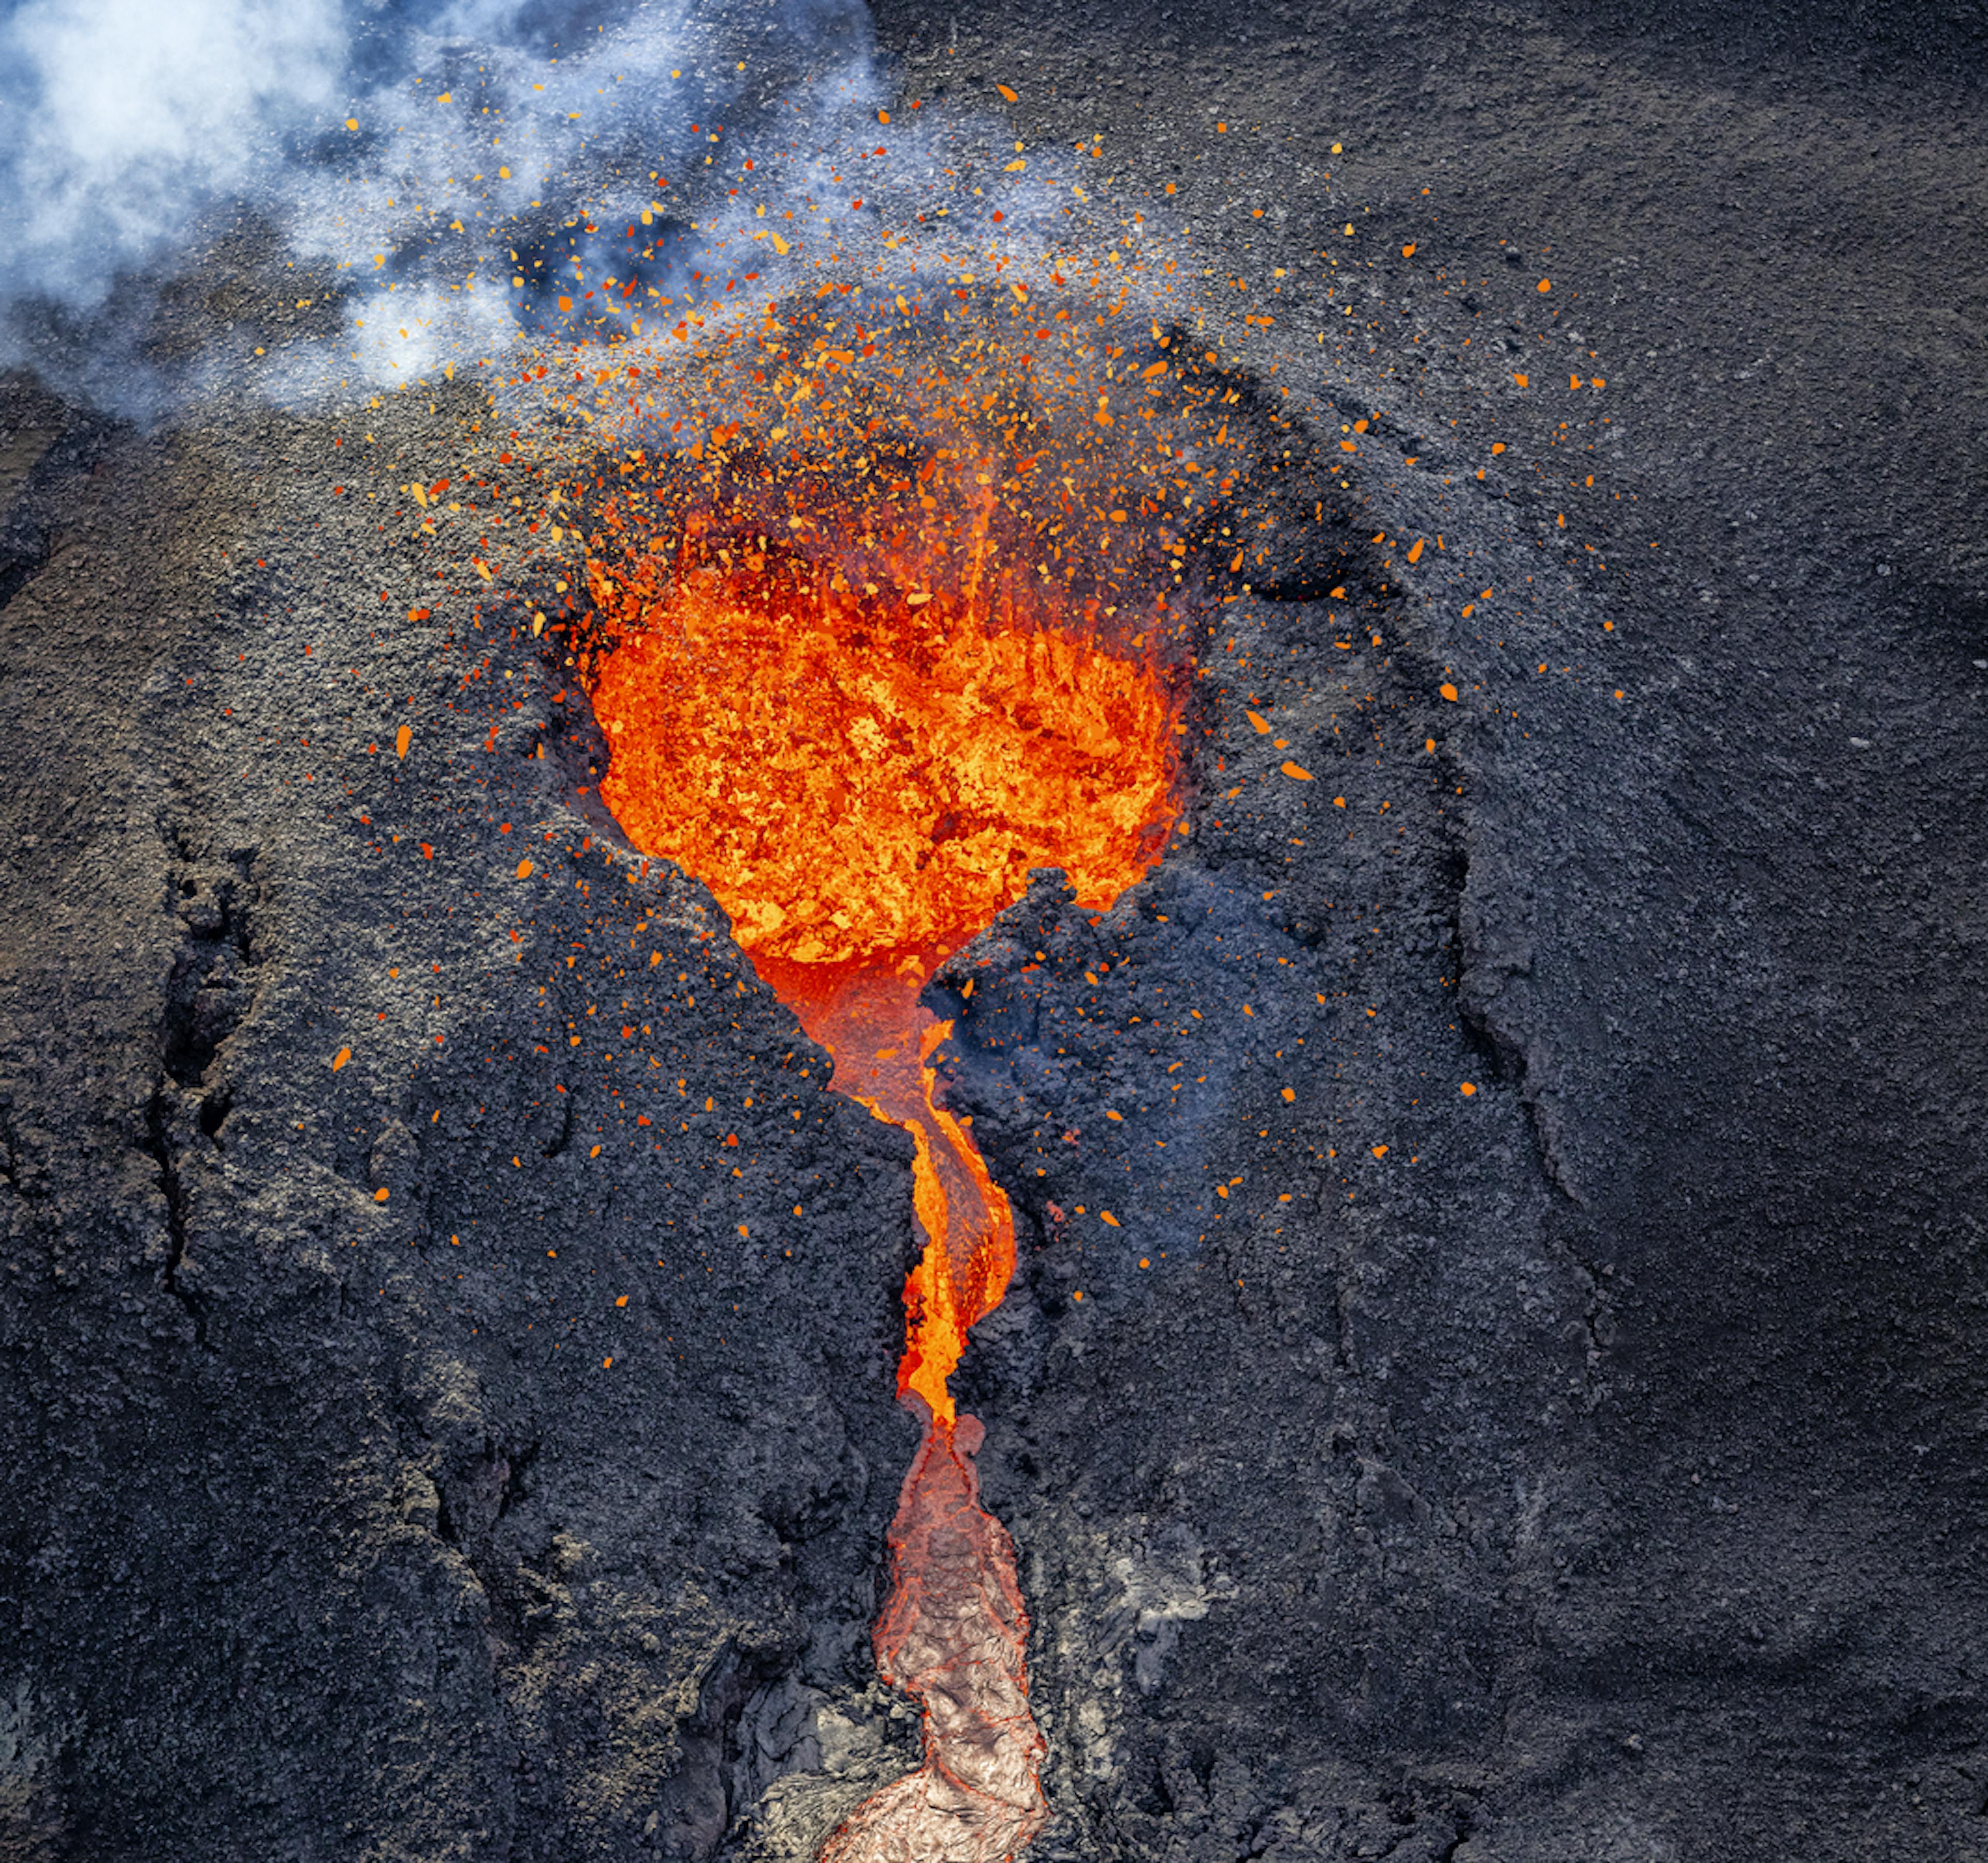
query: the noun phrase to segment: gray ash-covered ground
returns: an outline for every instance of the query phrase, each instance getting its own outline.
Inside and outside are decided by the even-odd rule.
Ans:
[[[708,1853],[778,1763],[816,1751],[808,1675],[861,1686],[881,1530],[917,1432],[891,1401],[900,1278],[914,1250],[905,1140],[820,1089],[826,1063],[749,972],[708,900],[674,874],[610,857],[574,796],[587,745],[555,730],[556,663],[494,738],[474,686],[491,659],[468,599],[432,602],[462,630],[408,624],[414,554],[341,484],[329,431],[272,422],[215,441],[56,434],[20,497],[56,511],[49,546],[7,608],[19,837],[8,869],[6,1027],[10,1855],[120,1857]],[[17,397],[16,450],[37,444]]]
[[[1546,8],[1492,17],[1372,3],[1338,12],[1006,7],[959,20],[886,8],[877,30],[908,96],[1019,95],[1016,136],[1103,147],[1088,187],[1187,222],[1210,270],[1247,281],[1259,387],[1291,387],[1337,503],[1320,560],[1211,597],[1189,724],[1192,810],[1161,869],[1096,923],[1046,877],[954,966],[953,1090],[1017,1209],[1023,1265],[959,1379],[989,1429],[984,1487],[1019,1550],[1055,1823],[1036,1854],[1082,1858],[1946,1858],[1978,1847],[1988,1788],[1982,1581],[1984,665],[1980,44],[1948,23]],[[363,427],[234,411],[143,437],[14,381],[0,410],[0,695],[12,753],[0,891],[0,1193],[8,1219],[0,1354],[0,1858],[795,1858],[916,1746],[868,1663],[885,1525],[916,1430],[890,1399],[911,1226],[907,1141],[821,1090],[823,1060],[745,965],[701,889],[630,856],[591,795],[600,755],[559,658],[518,651],[478,588],[438,583],[390,488],[464,448],[474,404],[389,404]]]

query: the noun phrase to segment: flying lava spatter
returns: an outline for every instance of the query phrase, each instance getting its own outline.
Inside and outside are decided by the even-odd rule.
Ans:
[[[654,169],[646,205],[575,214],[532,252],[510,249],[526,343],[472,428],[508,478],[486,484],[464,591],[513,613],[511,638],[585,688],[610,748],[599,793],[631,842],[702,881],[729,916],[736,942],[833,1060],[831,1087],[911,1134],[921,1257],[908,1276],[899,1395],[928,1424],[891,1530],[892,1591],[874,1632],[879,1670],[924,1707],[925,1764],[858,1808],[827,1841],[822,1863],[1001,1863],[1026,1847],[1048,1816],[1038,1774],[1046,1747],[1027,1706],[1025,1612],[1009,1535],[979,1505],[974,1458],[985,1434],[950,1391],[972,1327],[1002,1301],[1017,1263],[1013,1214],[928,1063],[952,1031],[925,1001],[938,970],[1026,892],[1031,869],[1062,868],[1083,907],[1100,911],[1157,864],[1182,814],[1182,738],[1196,654],[1282,549],[1263,487],[1293,455],[1269,444],[1290,420],[1237,366],[1227,290],[1205,303],[1198,269],[1145,213],[1041,185],[1048,166],[972,154],[974,135],[933,116],[911,146],[889,222],[878,198],[823,197],[820,176],[889,156],[869,129],[831,163],[789,146],[722,178],[727,207],[689,219],[702,196]],[[421,510],[423,549],[460,509],[445,477],[401,488]]]
[[[1063,867],[1084,904],[1100,910],[1156,861],[1177,814],[1176,702],[1155,654],[1113,651],[1092,631],[1060,626],[1022,579],[984,573],[972,547],[952,555],[949,573],[901,561],[888,581],[854,585],[840,568],[775,549],[751,532],[685,540],[675,561],[589,565],[597,631],[611,647],[594,664],[591,696],[613,750],[602,796],[637,845],[672,859],[710,886],[760,972],[835,1060],[832,1085],[915,1139],[915,1209],[925,1246],[906,1284],[907,1337],[898,1388],[928,1418],[891,1530],[893,1588],[874,1636],[881,1675],[922,1705],[925,1763],[863,1804],[828,1840],[823,1863],[999,1863],[1024,1848],[1048,1817],[1038,1774],[1045,1745],[1028,1708],[1025,1648],[1028,1625],[1009,1535],[977,1500],[978,1419],[957,1415],[948,1384],[972,1324],[1001,1302],[1016,1262],[1013,1217],[961,1118],[942,1104],[927,1059],[951,1030],[921,1000],[937,967],[1023,894],[1032,867]]]

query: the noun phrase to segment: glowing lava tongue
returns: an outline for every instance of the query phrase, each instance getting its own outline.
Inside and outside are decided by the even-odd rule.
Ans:
[[[977,1418],[957,1416],[946,1381],[963,1351],[967,1327],[1000,1302],[1016,1263],[1012,1212],[962,1124],[936,1103],[925,1057],[950,1030],[918,1002],[929,971],[915,962],[899,970],[850,965],[827,972],[762,959],[762,974],[798,1012],[810,1036],[836,1057],[833,1085],[915,1138],[915,1206],[926,1246],[905,1287],[908,1344],[898,1371],[900,1394],[914,1393],[930,1412],[931,1425],[904,1483],[891,1533],[893,1589],[874,1635],[879,1669],[885,1681],[919,1700],[925,1713],[925,1764],[864,1804],[823,1849],[821,1863],[1000,1863],[1026,1844],[1047,1817],[1037,1774],[1044,1744],[1028,1710],[1024,1650],[1028,1628],[1009,1535],[979,1505],[972,1457],[983,1435]]]
[[[830,1838],[820,1863],[999,1863],[1026,1846],[1048,1815],[1037,1774],[1045,1744],[1028,1709],[1024,1648],[1029,1627],[1016,1577],[1013,1545],[1002,1527],[979,1507],[972,1456],[982,1439],[978,1419],[965,1416],[951,1432],[929,1429],[906,1479],[892,1530],[894,1589],[874,1635],[880,1670],[887,1682],[918,1699],[925,1709],[925,1763],[872,1797]]]
[[[897,969],[846,965],[827,969],[761,959],[762,978],[796,1011],[810,1036],[836,1057],[833,1087],[911,1134],[917,1148],[914,1168],[915,1208],[926,1248],[906,1284],[907,1346],[899,1370],[899,1393],[915,1393],[942,1430],[953,1426],[955,1408],[946,1382],[963,1352],[966,1330],[1001,1301],[1016,1263],[1013,1218],[1006,1195],[993,1182],[965,1127],[937,1102],[926,1057],[951,1031],[918,1001],[931,969],[915,961]]]
[[[919,1000],[937,965],[1023,893],[1030,867],[1063,867],[1085,904],[1101,908],[1156,860],[1174,815],[1173,706],[1155,669],[1020,614],[1000,588],[965,601],[923,590],[858,604],[841,580],[766,577],[750,588],[705,570],[670,577],[647,562],[621,573],[591,565],[589,580],[606,632],[620,642],[598,666],[592,697],[613,753],[601,793],[633,841],[697,874],[731,915],[738,942],[835,1063],[832,1085],[915,1138],[915,1206],[926,1246],[906,1286],[907,1340],[898,1383],[931,1418],[892,1525],[893,1591],[874,1634],[880,1671],[924,1707],[925,1764],[863,1805],[828,1841],[823,1863],[1000,1863],[1027,1844],[1048,1815],[1037,1777],[1043,1743],[1027,1709],[1024,1611],[1008,1534],[979,1507],[972,1458],[983,1436],[977,1419],[956,1416],[948,1384],[972,1324],[1001,1302],[1016,1263],[1013,1215],[962,1123],[938,1102],[927,1057],[950,1031]]]

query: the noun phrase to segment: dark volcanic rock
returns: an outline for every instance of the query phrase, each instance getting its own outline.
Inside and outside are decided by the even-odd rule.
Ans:
[[[989,1432],[983,1486],[1019,1546],[1055,1822],[1045,1858],[1936,1859],[1978,1849],[1987,1787],[1981,1227],[1988,614],[1980,539],[1980,36],[1916,9],[1625,8],[1043,8],[1022,0],[965,16],[886,6],[877,24],[906,95],[1009,110],[1019,140],[1094,146],[1086,187],[1175,228],[1269,318],[1230,357],[1306,440],[1270,494],[1287,550],[1216,590],[1203,615],[1188,829],[1149,881],[1095,921],[1049,875],[953,967],[953,1089],[1017,1207],[1022,1269],[961,1373]],[[911,1227],[907,1145],[839,1100],[696,886],[630,857],[590,793],[603,749],[565,678],[409,544],[391,482],[460,444],[470,404],[380,410],[374,432],[253,415],[144,440],[11,384],[0,416],[0,699],[13,752],[0,882],[0,1858],[36,1859],[800,1858],[867,1787],[909,1763],[915,1731],[874,1687],[866,1637],[911,1425],[889,1401]]]
[[[1771,11],[1737,32],[1685,9],[1652,29],[1564,8],[1530,22],[1374,6],[1144,16],[1016,9],[944,39],[894,13],[917,90],[1021,89],[1018,134],[1101,134],[1124,196],[1191,220],[1215,274],[1281,287],[1282,354],[1313,353],[1357,460],[1343,475],[1365,550],[1337,602],[1232,601],[1209,617],[1192,829],[1152,881],[1094,924],[1046,881],[958,967],[957,1090],[1022,1212],[1026,1292],[987,1326],[964,1374],[992,1428],[985,1489],[1024,1548],[1058,1855],[1124,1858],[1940,1858],[1971,1847],[1988,1789],[1980,1500],[1981,875],[1988,625],[1968,575],[1983,429],[1932,381],[1979,378],[1980,331],[1920,307],[1952,291],[1952,232],[1930,218],[1980,120],[1978,94],[1854,87],[1897,66],[1888,39],[1853,74],[1834,25],[1802,45]],[[1880,231],[1840,158],[1791,127],[1820,107],[1868,121],[1877,154],[1851,164],[1892,205]]]
[[[912,1247],[906,1141],[820,1090],[824,1062],[753,977],[699,891],[593,840],[559,761],[536,757],[558,669],[526,661],[518,725],[492,745],[458,693],[490,661],[466,600],[433,627],[385,620],[379,592],[409,570],[324,483],[326,434],[272,422],[224,447],[113,437],[35,493],[59,513],[45,560],[5,609],[7,729],[16,749],[0,1013],[5,1206],[7,1855],[106,1858],[708,1855],[783,1770],[820,1760],[813,1703],[864,1694],[880,1535],[916,1432],[891,1401],[900,1278]]]

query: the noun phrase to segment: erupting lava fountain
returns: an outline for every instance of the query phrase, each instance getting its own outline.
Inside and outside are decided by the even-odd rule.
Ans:
[[[966,515],[898,540],[894,576],[855,586],[838,564],[773,549],[765,534],[707,526],[668,570],[651,556],[621,572],[592,566],[596,621],[615,644],[597,663],[592,697],[612,752],[602,795],[633,840],[702,877],[732,917],[737,940],[835,1062],[832,1086],[913,1136],[916,1212],[925,1249],[908,1280],[900,1393],[928,1419],[892,1527],[893,1590],[875,1633],[881,1672],[923,1705],[925,1764],[868,1801],[829,1841],[824,1859],[995,1863],[1023,1848],[1047,1816],[1037,1773],[1044,1745],[1028,1709],[1024,1648],[1028,1626],[1008,1534],[978,1503],[973,1459],[982,1425],[956,1413],[948,1384],[972,1325],[1001,1302],[1016,1263],[1013,1219],[963,1121],[941,1104],[926,1058],[951,1030],[921,1000],[938,964],[1023,894],[1032,867],[1062,867],[1086,903],[1101,909],[1157,860],[1175,815],[1175,702],[1155,655],[1114,654],[1090,631],[1053,626],[1024,578],[994,570],[986,500],[965,498]]]

